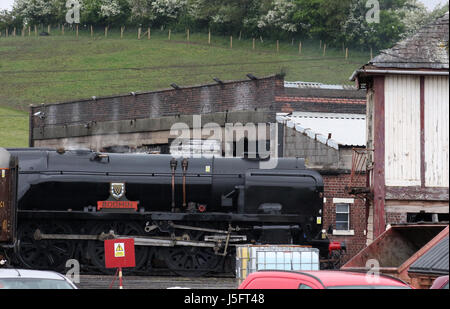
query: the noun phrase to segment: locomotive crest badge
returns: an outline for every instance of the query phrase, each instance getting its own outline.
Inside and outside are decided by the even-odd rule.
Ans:
[[[110,186],[110,193],[113,198],[117,200],[120,200],[125,194],[125,183],[111,183]]]
[[[115,211],[119,210],[124,211],[137,211],[139,202],[135,201],[129,201],[125,195],[126,191],[126,187],[125,183],[110,183],[110,187],[109,191],[110,195],[109,199],[105,201],[97,201],[97,210]]]

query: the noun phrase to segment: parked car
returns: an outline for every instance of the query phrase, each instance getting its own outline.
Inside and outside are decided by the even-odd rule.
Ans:
[[[365,273],[356,273],[340,271],[304,271],[300,272],[282,271],[260,271],[249,275],[240,286],[239,289],[411,289],[411,287],[404,282],[395,278],[382,275],[375,277],[369,276]]]
[[[447,275],[448,276],[443,276],[436,278],[432,285],[431,289],[449,289],[449,276]]]
[[[77,289],[77,287],[66,277],[58,273],[51,271],[21,270],[23,269],[0,269],[0,290],[3,289]]]

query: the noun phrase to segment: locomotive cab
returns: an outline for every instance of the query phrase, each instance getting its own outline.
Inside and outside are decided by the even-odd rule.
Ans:
[[[16,160],[9,152],[2,148],[0,148],[0,261],[2,258],[1,248],[11,247],[16,242],[16,215],[17,207],[16,203],[17,173],[17,164]]]

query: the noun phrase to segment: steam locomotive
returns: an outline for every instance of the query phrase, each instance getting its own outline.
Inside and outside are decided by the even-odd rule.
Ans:
[[[306,169],[303,158],[280,158],[275,169],[260,169],[260,160],[245,158],[177,158],[167,155],[97,153],[88,150],[10,149],[0,153],[9,163],[1,169],[3,176],[0,180],[1,221],[0,253],[20,266],[35,269],[63,269],[67,260],[75,258],[81,261],[83,270],[90,272],[105,271],[103,239],[127,236],[134,237],[136,246],[136,272],[148,273],[160,269],[167,269],[179,275],[199,276],[211,273],[233,272],[235,244],[295,244],[319,248],[322,260],[326,262],[340,247],[330,242],[322,229],[323,181],[319,173]]]

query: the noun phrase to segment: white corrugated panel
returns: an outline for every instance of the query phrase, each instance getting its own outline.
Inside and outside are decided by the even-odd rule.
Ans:
[[[340,145],[349,146],[366,146],[366,115],[358,114],[317,113],[302,112],[293,112],[291,116],[287,116],[295,125],[297,131],[310,135],[311,138],[316,138],[320,141],[323,141],[320,139],[328,140],[329,133],[331,135],[331,139],[335,141]]]
[[[421,184],[420,163],[420,78],[413,76],[402,76],[387,76],[385,80],[385,177],[387,186],[418,186]]]
[[[425,185],[428,187],[449,187],[449,77],[440,77],[426,77],[425,82],[425,173]]]

